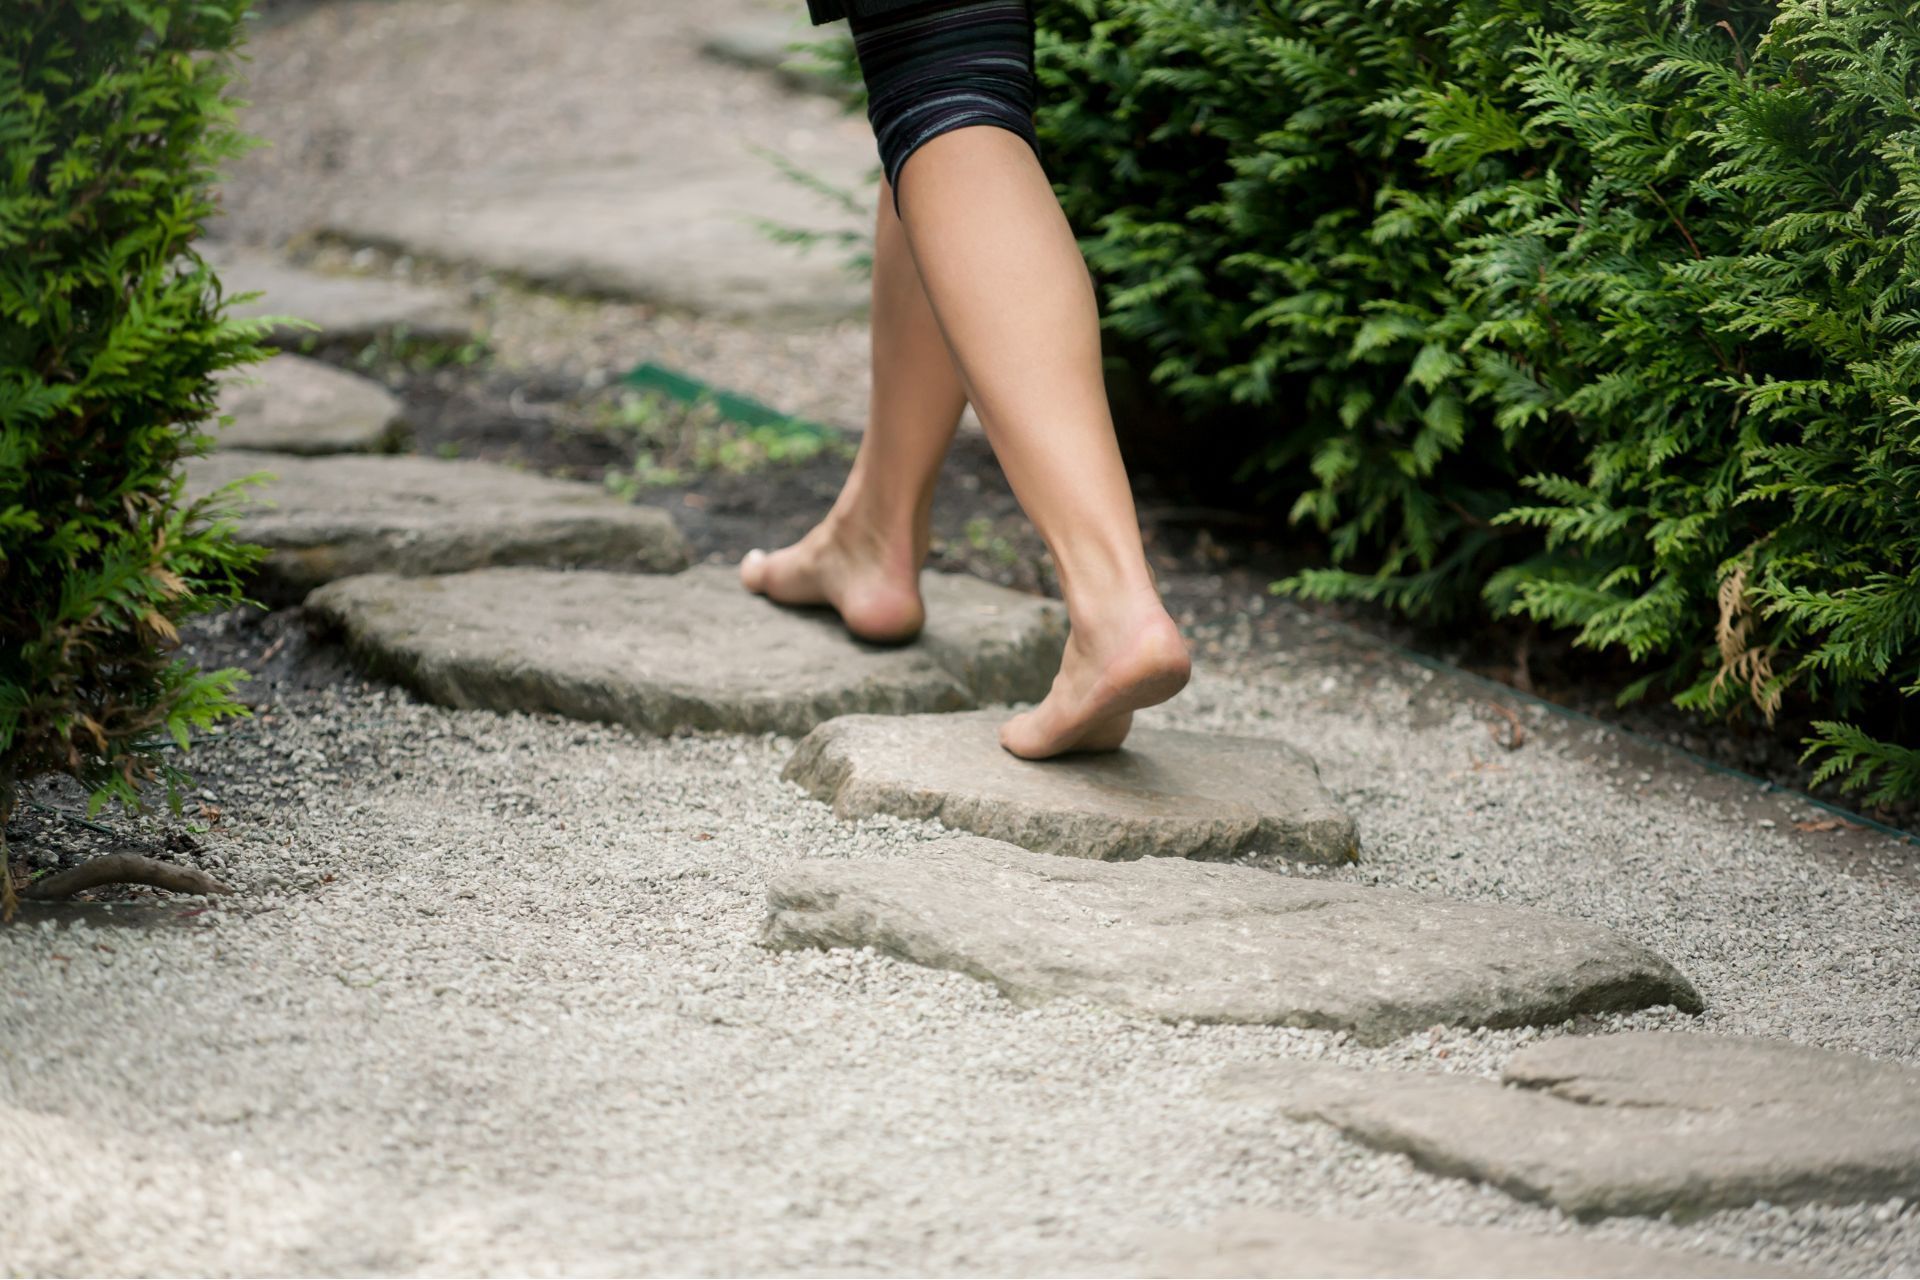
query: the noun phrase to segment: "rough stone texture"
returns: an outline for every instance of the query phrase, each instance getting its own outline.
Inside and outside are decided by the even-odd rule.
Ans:
[[[1049,853],[1113,860],[1166,856],[1212,859],[1259,856],[1325,863],[1351,860],[1355,850],[1355,824],[1322,787],[1313,760],[1280,741],[1136,727],[1122,751],[1039,762],[1017,759],[998,745],[999,713],[901,717],[853,716],[823,724],[801,743],[785,774],[849,819],[880,813],[939,820],[946,826]]]
[[[450,345],[471,340],[474,331],[458,298],[443,290],[375,277],[324,274],[297,267],[265,253],[214,244],[205,250],[228,295],[259,292],[262,296],[232,308],[235,317],[284,316],[306,321],[319,327],[281,326],[272,334],[275,341],[287,346],[360,344],[399,334],[416,341]]]
[[[807,250],[774,242],[755,223],[756,217],[832,234],[868,231],[867,218],[849,214],[785,177],[771,161],[743,149],[692,150],[676,143],[635,159],[603,164],[482,170],[457,180],[403,184],[338,213],[328,230],[345,240],[476,266],[570,292],[623,297],[712,316],[774,324],[811,324],[858,316],[867,305],[869,286],[844,268],[845,251],[830,243]],[[865,191],[865,175],[877,162],[869,132],[833,131],[796,162],[843,188]]]
[[[1738,1277],[1794,1274],[1750,1262],[1653,1248],[1572,1234],[1542,1235],[1500,1229],[1385,1220],[1317,1218],[1274,1210],[1242,1210],[1198,1232],[1166,1233],[1152,1246],[1145,1274],[1168,1277],[1513,1277]]]
[[[310,596],[306,606],[319,619],[344,631],[350,647],[371,667],[446,705],[555,713],[664,733],[680,728],[801,734],[833,716],[859,712],[909,713],[1032,699],[1044,695],[1057,668],[1064,641],[1064,614],[1057,604],[960,575],[926,574],[922,584],[931,622],[911,645],[884,648],[855,642],[829,611],[787,609],[744,591],[732,566],[709,565],[664,579],[497,569],[418,582],[382,575],[339,581]]]
[[[1476,1077],[1327,1070],[1277,1074],[1270,1078],[1289,1116],[1323,1120],[1369,1146],[1405,1153],[1426,1169],[1485,1181],[1521,1198],[1545,1202],[1580,1217],[1671,1214],[1679,1219],[1752,1203],[1850,1202],[1920,1194],[1920,1070],[1861,1057],[1757,1038],[1638,1032],[1558,1039],[1520,1051],[1504,1071],[1507,1087]]]
[[[1576,1014],[1671,1004],[1698,1009],[1700,999],[1687,980],[1653,952],[1603,928],[1523,908],[1461,902],[1387,889],[1284,876],[1253,868],[1161,859],[1118,865],[1055,857],[970,835],[927,845],[913,856],[878,862],[814,861],[800,864],[772,881],[763,941],[776,949],[866,947],[918,964],[968,973],[1024,1004],[1068,995],[1174,1022],[1272,1024],[1348,1030],[1374,1043],[1438,1024],[1508,1026],[1561,1021]]]
[[[238,505],[240,537],[270,548],[259,572],[258,591],[273,601],[295,601],[321,583],[357,574],[419,575],[455,572],[492,565],[587,566],[637,572],[673,572],[688,563],[687,546],[667,513],[625,502],[590,484],[547,478],[488,463],[409,456],[304,458],[228,449],[188,463],[189,488],[197,495],[261,471],[278,478],[247,490]]]
[[[223,379],[219,411],[234,421],[219,432],[219,447],[304,455],[383,452],[396,445],[402,414],[399,400],[376,382],[297,355],[281,354],[261,364],[230,372]]]

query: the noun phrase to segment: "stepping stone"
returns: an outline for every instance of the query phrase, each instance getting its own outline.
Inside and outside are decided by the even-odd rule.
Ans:
[[[239,450],[222,450],[188,463],[189,492],[197,497],[253,473],[272,472],[276,479],[243,491],[236,525],[241,540],[266,546],[270,552],[258,571],[257,592],[275,602],[295,602],[313,588],[338,578],[375,572],[404,576],[449,573],[491,565],[590,566],[634,572],[671,572],[687,565],[688,548],[668,513],[617,499],[598,486],[538,476],[487,463],[411,456],[306,458]]]
[[[730,140],[717,147],[679,145],[638,159],[597,165],[475,172],[462,179],[401,183],[337,216],[327,230],[340,238],[501,273],[567,292],[631,298],[649,304],[765,325],[802,326],[858,317],[867,305],[871,286],[845,269],[845,247],[824,243],[807,250],[775,242],[753,224],[756,217],[833,234],[870,231],[870,216],[852,214],[787,178],[773,164]],[[870,132],[844,122],[821,136],[832,145],[795,159],[841,188],[867,193],[867,175],[877,164]]]
[[[762,942],[775,949],[868,947],[913,963],[970,974],[1024,1005],[1070,995],[1171,1022],[1268,1024],[1349,1030],[1368,1042],[1383,1042],[1440,1023],[1495,1027],[1558,1022],[1574,1015],[1670,1004],[1697,1011],[1701,1001],[1691,985],[1657,954],[1601,927],[1519,907],[1462,902],[1382,888],[1284,876],[1260,869],[1164,858],[1117,864],[1056,857],[973,836],[960,835],[881,861],[809,861],[791,868],[773,881]]]
[[[1371,1219],[1351,1220],[1316,1218],[1274,1210],[1241,1210],[1198,1232],[1165,1233],[1154,1241],[1145,1275],[1169,1277],[1292,1277],[1577,1278],[1784,1276],[1794,1274],[1761,1264],[1710,1255],[1663,1250],[1580,1234],[1538,1235],[1494,1228]]]
[[[923,575],[930,625],[912,645],[884,647],[856,643],[828,610],[787,609],[744,591],[733,566],[707,564],[667,578],[497,569],[420,581],[384,575],[348,579],[322,588],[306,601],[310,615],[344,632],[349,646],[370,667],[446,705],[560,714],[660,733],[689,729],[800,735],[833,716],[857,712],[913,713],[1036,698],[1047,691],[1064,647],[1064,613],[1057,604],[963,576]]]
[[[204,251],[229,296],[259,291],[264,295],[232,308],[234,317],[291,316],[319,327],[278,326],[270,339],[283,346],[363,345],[386,337],[403,335],[416,342],[452,346],[472,340],[475,331],[459,299],[448,291],[392,280],[361,276],[325,274],[297,267],[258,251],[215,247]]]
[[[998,744],[1002,712],[907,717],[851,716],[822,725],[803,740],[784,773],[848,819],[879,813],[939,820],[947,826],[1049,853],[1112,860],[1157,856],[1227,859],[1250,855],[1323,863],[1350,861],[1355,854],[1355,825],[1322,788],[1314,762],[1290,746],[1275,741],[1137,727],[1122,751],[1039,762],[1016,759]]]
[[[1502,1084],[1473,1076],[1321,1070],[1248,1075],[1234,1090],[1273,1093],[1290,1116],[1327,1122],[1365,1145],[1406,1154],[1433,1171],[1485,1181],[1523,1199],[1545,1202],[1582,1219],[1635,1214],[1687,1217],[1755,1203],[1854,1202],[1920,1195],[1920,1070],[1779,1041],[1698,1034],[1644,1032],[1555,1039],[1521,1051],[1508,1063]]]
[[[281,354],[259,364],[223,375],[219,411],[234,421],[218,433],[219,447],[308,455],[387,451],[395,446],[402,421],[400,400],[376,382],[297,355]]]
[[[788,15],[771,15],[733,22],[712,30],[700,44],[702,54],[715,61],[773,74],[784,86],[799,91],[821,93],[837,97],[848,96],[852,88],[822,70],[809,69],[812,59],[808,54],[789,48],[796,40],[817,43],[832,39],[851,40],[845,33],[835,36],[794,20]]]

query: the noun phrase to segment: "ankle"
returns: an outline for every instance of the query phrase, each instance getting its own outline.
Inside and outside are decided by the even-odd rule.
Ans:
[[[904,524],[889,513],[859,503],[837,503],[819,525],[819,532],[833,545],[862,560],[887,559],[896,548],[911,546],[911,524]]]
[[[1169,673],[1191,669],[1190,651],[1176,623],[1156,599],[1149,606],[1105,611],[1094,617],[1069,615],[1068,647],[1093,667],[1137,674],[1146,672]]]
[[[1164,611],[1156,584],[1137,537],[1133,540],[1088,534],[1050,544],[1062,594],[1070,612],[1084,613],[1090,617],[1141,617]]]
[[[1177,634],[1177,628],[1154,586],[1147,582],[1101,591],[1063,589],[1070,624],[1076,629],[1084,629],[1090,632],[1120,635],[1166,630]]]
[[[867,513],[835,507],[820,523],[811,536],[822,540],[825,555],[862,574],[876,572],[885,579],[917,580],[921,565],[911,524],[902,528],[893,522],[875,522]]]

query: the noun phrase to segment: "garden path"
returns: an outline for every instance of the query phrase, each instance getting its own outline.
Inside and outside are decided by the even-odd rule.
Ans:
[[[858,646],[824,619],[743,594],[722,565],[692,566],[669,518],[578,485],[416,456],[297,458],[226,450],[205,461],[196,484],[269,465],[279,506],[244,517],[275,553],[266,578],[365,666],[409,690],[351,678],[279,687],[258,718],[215,737],[201,767],[208,862],[241,889],[232,899],[40,908],[0,938],[0,1167],[9,1266],[22,1271],[1100,1272],[1222,1268],[1394,1275],[1415,1266],[1545,1274],[1897,1272],[1920,1266],[1920,887],[1892,843],[1862,836],[1844,864],[1804,832],[1805,806],[1665,757],[1642,775],[1622,737],[1522,709],[1504,745],[1488,738],[1479,690],[1294,621],[1278,650],[1233,635],[1178,702],[1143,715],[1140,737],[1111,762],[1014,763],[992,752],[984,707],[1038,697],[1062,643],[1058,607],[967,578],[930,577],[933,629],[908,648]],[[459,253],[493,267],[498,244],[546,260],[552,205],[533,187]],[[823,318],[735,293],[670,300],[774,326]],[[211,656],[261,637],[227,618],[194,635]],[[329,652],[291,628],[272,643],[323,670]],[[585,3],[536,7],[568,25],[614,15]],[[355,336],[385,342],[424,322],[417,311]],[[582,257],[553,279],[614,268]],[[677,184],[661,208],[714,189]]]

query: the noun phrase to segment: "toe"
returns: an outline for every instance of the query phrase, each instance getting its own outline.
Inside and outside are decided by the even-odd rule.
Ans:
[[[1017,756],[1027,757],[1032,747],[1032,736],[1030,730],[1030,723],[1033,717],[1031,712],[1018,715],[1004,723],[1000,728],[999,739],[1003,749]]]
[[[1001,738],[1003,748],[1022,759],[1041,760],[1059,754],[1069,746],[1058,713],[1050,714],[1045,704],[1016,717],[1003,726]]]
[[[765,552],[757,548],[748,551],[740,563],[739,572],[741,583],[749,591],[759,593],[764,590],[765,572],[767,556]]]

